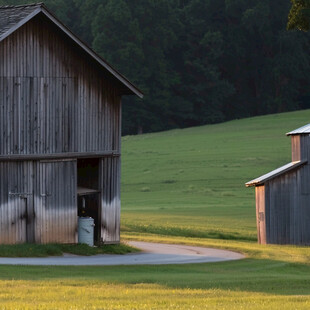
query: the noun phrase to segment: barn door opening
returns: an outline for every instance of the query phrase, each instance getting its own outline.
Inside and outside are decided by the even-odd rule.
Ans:
[[[90,217],[94,219],[94,239],[95,245],[99,243],[101,239],[101,229],[100,231],[101,223],[100,205],[99,174],[99,158],[93,158],[91,159],[78,159],[77,164],[77,196],[78,205],[77,203],[78,213],[78,217]]]

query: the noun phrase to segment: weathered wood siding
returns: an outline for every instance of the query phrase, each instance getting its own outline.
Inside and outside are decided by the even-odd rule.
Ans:
[[[266,205],[268,204],[268,214],[269,220],[265,222],[269,225],[268,229],[269,233],[267,240],[268,243],[285,244],[293,243],[298,244],[300,243],[300,228],[299,195],[300,191],[299,187],[300,171],[296,169],[296,171],[289,173],[272,180],[264,186],[269,187],[268,193],[270,197],[266,197]]]
[[[275,244],[288,244],[305,245],[310,244],[310,231],[309,227],[310,213],[309,202],[310,194],[302,194],[302,189],[301,176],[305,171],[305,169],[309,169],[307,165],[300,169],[283,175],[271,180],[264,185],[256,188],[257,218],[258,224],[260,219],[259,211],[265,207],[265,229],[260,228],[258,231],[259,237],[258,236],[259,243],[264,243],[264,229],[266,233],[266,243]],[[263,192],[259,189],[265,187],[264,194],[264,199],[261,199],[262,193]]]
[[[101,159],[100,168],[100,179],[101,201],[102,206],[101,213],[101,231],[102,241],[105,243],[112,243],[119,242],[120,238],[120,172],[120,157],[115,157],[113,158],[105,158]]]
[[[76,161],[67,161],[47,162],[35,162],[31,161],[15,162],[0,162],[0,173],[1,177],[0,190],[0,243],[14,243],[33,242],[42,243],[55,242],[72,243],[76,242],[77,222],[76,191]]]
[[[92,64],[83,57],[83,53],[79,52],[63,39],[56,29],[51,29],[48,24],[40,23],[36,17],[3,41],[0,45],[0,128],[0,155],[15,154],[43,154],[69,152],[119,151],[120,98],[116,86],[112,84],[98,72]]]
[[[55,242],[77,242],[76,162],[73,155],[71,160],[63,160],[51,162],[38,160],[52,154],[62,154],[67,155],[93,154],[100,152],[114,153],[116,156],[101,159],[100,171],[101,197],[100,211],[102,220],[102,241],[107,242],[119,242],[120,198],[120,160],[121,110],[119,85],[111,82],[110,78],[97,68],[95,63],[61,33],[55,26],[37,16],[0,43],[0,157],[0,243],[36,242],[40,243]],[[27,161],[5,162],[8,155],[12,157],[20,155],[27,155]]]
[[[0,243],[8,244],[11,243],[22,243],[27,241],[27,227],[30,223],[31,219],[28,219],[28,213],[31,213],[31,208],[33,200],[33,166],[32,162],[20,162],[16,163],[0,163],[0,173],[1,177],[0,182]],[[28,230],[28,239],[34,239],[30,235],[34,231]]]
[[[35,240],[39,243],[49,243],[53,242],[62,243],[73,243],[77,242],[77,195],[76,191],[77,177],[76,160],[67,160],[63,161],[45,161],[37,162],[37,169],[35,201],[35,209],[36,233]]]

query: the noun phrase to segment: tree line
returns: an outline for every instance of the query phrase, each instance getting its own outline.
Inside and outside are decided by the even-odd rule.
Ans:
[[[146,97],[142,100],[129,96],[123,99],[123,134],[133,134],[194,126],[225,121],[232,119],[293,110],[310,107],[310,33],[298,31],[287,31],[286,26],[289,12],[292,7],[289,0],[129,0],[45,0],[46,5],[76,34],[112,65],[143,91]],[[28,1],[7,1],[1,0],[1,4],[20,4]],[[296,2],[309,0],[292,0],[296,7]]]

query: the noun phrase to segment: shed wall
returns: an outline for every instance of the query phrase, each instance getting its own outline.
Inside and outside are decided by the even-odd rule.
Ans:
[[[266,236],[267,243],[278,244],[302,244],[305,242],[302,238],[302,226],[303,218],[300,195],[301,190],[300,185],[301,173],[301,169],[295,171],[278,177],[265,184],[266,188],[266,199],[265,203],[266,207],[266,224],[267,238]]]

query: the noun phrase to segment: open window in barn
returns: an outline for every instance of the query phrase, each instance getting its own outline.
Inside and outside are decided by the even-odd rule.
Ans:
[[[101,225],[100,220],[100,210],[99,199],[100,195],[99,186],[99,159],[95,158],[90,159],[79,159],[77,162],[77,181],[78,209],[78,217],[90,217],[94,219],[94,242],[97,243],[100,241],[100,229]]]

